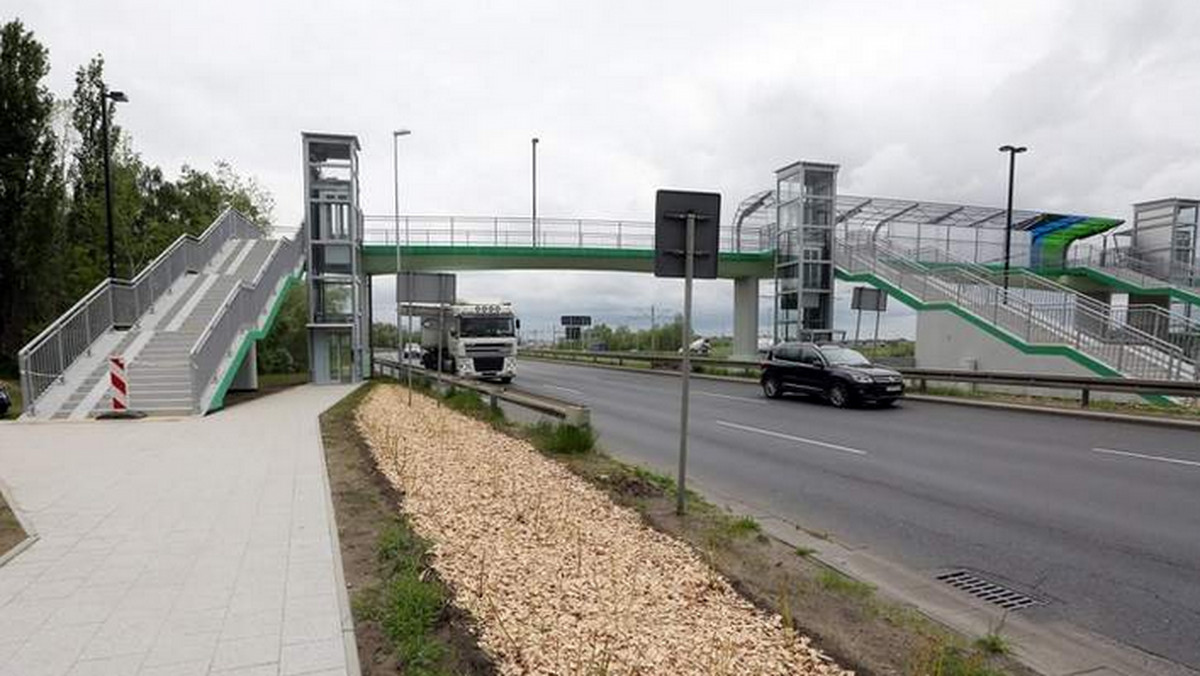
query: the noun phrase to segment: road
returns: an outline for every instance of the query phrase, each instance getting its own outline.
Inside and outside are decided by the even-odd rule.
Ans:
[[[931,575],[963,567],[1050,601],[1046,605],[1019,611],[1035,620],[1061,619],[1189,666],[1200,669],[1200,434],[1189,430],[912,401],[885,410],[839,410],[801,397],[767,401],[754,384],[692,379],[689,475],[709,489],[855,546],[865,546],[892,560]],[[614,456],[674,475],[678,441],[678,379],[663,376],[524,360],[516,382],[522,388],[589,405],[602,447]]]

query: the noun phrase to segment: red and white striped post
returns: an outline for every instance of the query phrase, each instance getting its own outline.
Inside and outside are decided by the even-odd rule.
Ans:
[[[112,354],[109,358],[110,368],[110,383],[113,391],[112,406],[112,411],[126,411],[128,407],[128,389],[125,359],[121,356]]]

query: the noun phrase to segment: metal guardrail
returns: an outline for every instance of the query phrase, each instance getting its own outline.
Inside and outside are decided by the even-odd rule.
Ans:
[[[902,367],[897,369],[907,380],[917,381],[919,390],[924,389],[928,382],[950,382],[999,385],[1080,391],[1082,407],[1089,406],[1091,392],[1127,393],[1142,396],[1157,395],[1200,399],[1200,383],[1169,380],[1113,378],[992,371],[975,371]],[[520,350],[519,355],[527,357],[607,365],[625,366],[634,363],[648,364],[651,370],[679,370],[682,356],[668,353],[610,352],[579,352],[556,350]],[[745,373],[753,372],[756,380],[761,367],[761,363],[739,360],[692,357],[692,365]]]
[[[510,386],[506,387],[458,377],[443,373],[440,377],[440,382],[459,388],[471,390],[487,397],[491,406],[496,407],[501,401],[510,403],[557,419],[571,425],[581,425],[590,423],[590,409],[585,406],[538,394],[524,392]],[[409,369],[423,377],[432,377],[434,373],[416,365],[404,364],[392,359],[372,358],[374,372],[401,380]]]
[[[131,280],[105,279],[21,349],[18,354],[24,410],[27,414],[34,412],[38,398],[59,379],[71,364],[82,355],[89,354],[93,342],[111,328],[133,326],[178,278],[188,272],[200,270],[229,239],[236,237],[262,237],[262,231],[233,208],[227,207],[200,236],[182,235]]]
[[[252,281],[236,284],[196,340],[189,352],[192,398],[198,413],[204,413],[208,410],[213,389],[223,371],[222,367],[231,368],[226,363],[234,354],[244,334],[254,328],[263,313],[280,290],[280,283],[302,264],[305,248],[304,236],[301,229],[293,239],[279,239]]]
[[[394,216],[364,216],[366,244],[395,245],[398,231],[400,242],[407,246],[517,246],[653,250],[654,246],[654,222],[594,219],[537,218],[536,228],[529,217],[400,215],[399,228]],[[749,252],[770,251],[774,245],[764,228],[721,226],[719,250],[725,252]]]

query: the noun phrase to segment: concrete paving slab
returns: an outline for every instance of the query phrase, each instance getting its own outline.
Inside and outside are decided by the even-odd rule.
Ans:
[[[346,627],[338,547],[316,416],[353,388],[304,386],[245,403],[204,418],[9,424],[0,426],[0,472],[16,505],[41,538],[0,568],[0,676],[91,674],[206,674],[357,673],[352,626]]]

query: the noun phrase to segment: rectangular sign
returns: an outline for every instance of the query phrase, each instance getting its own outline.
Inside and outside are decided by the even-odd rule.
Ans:
[[[591,316],[564,315],[566,316],[561,316],[561,325],[570,327],[573,326],[577,327],[582,326],[591,326]]]
[[[428,303],[453,304],[456,299],[456,275],[445,273],[434,273],[402,272],[397,277],[397,285],[396,294],[398,303]]]
[[[685,277],[685,255],[687,228],[687,217],[689,213],[695,215],[695,227],[693,257],[693,279],[716,279],[718,266],[719,226],[721,194],[670,190],[658,190],[656,196],[655,223],[655,256],[654,275],[660,277]]]
[[[853,289],[851,308],[855,310],[874,311],[881,312],[887,310],[887,293],[879,289],[867,287],[857,287]]]
[[[565,332],[566,339],[572,341],[577,341],[581,339],[581,334],[582,330],[580,326],[567,326]]]

